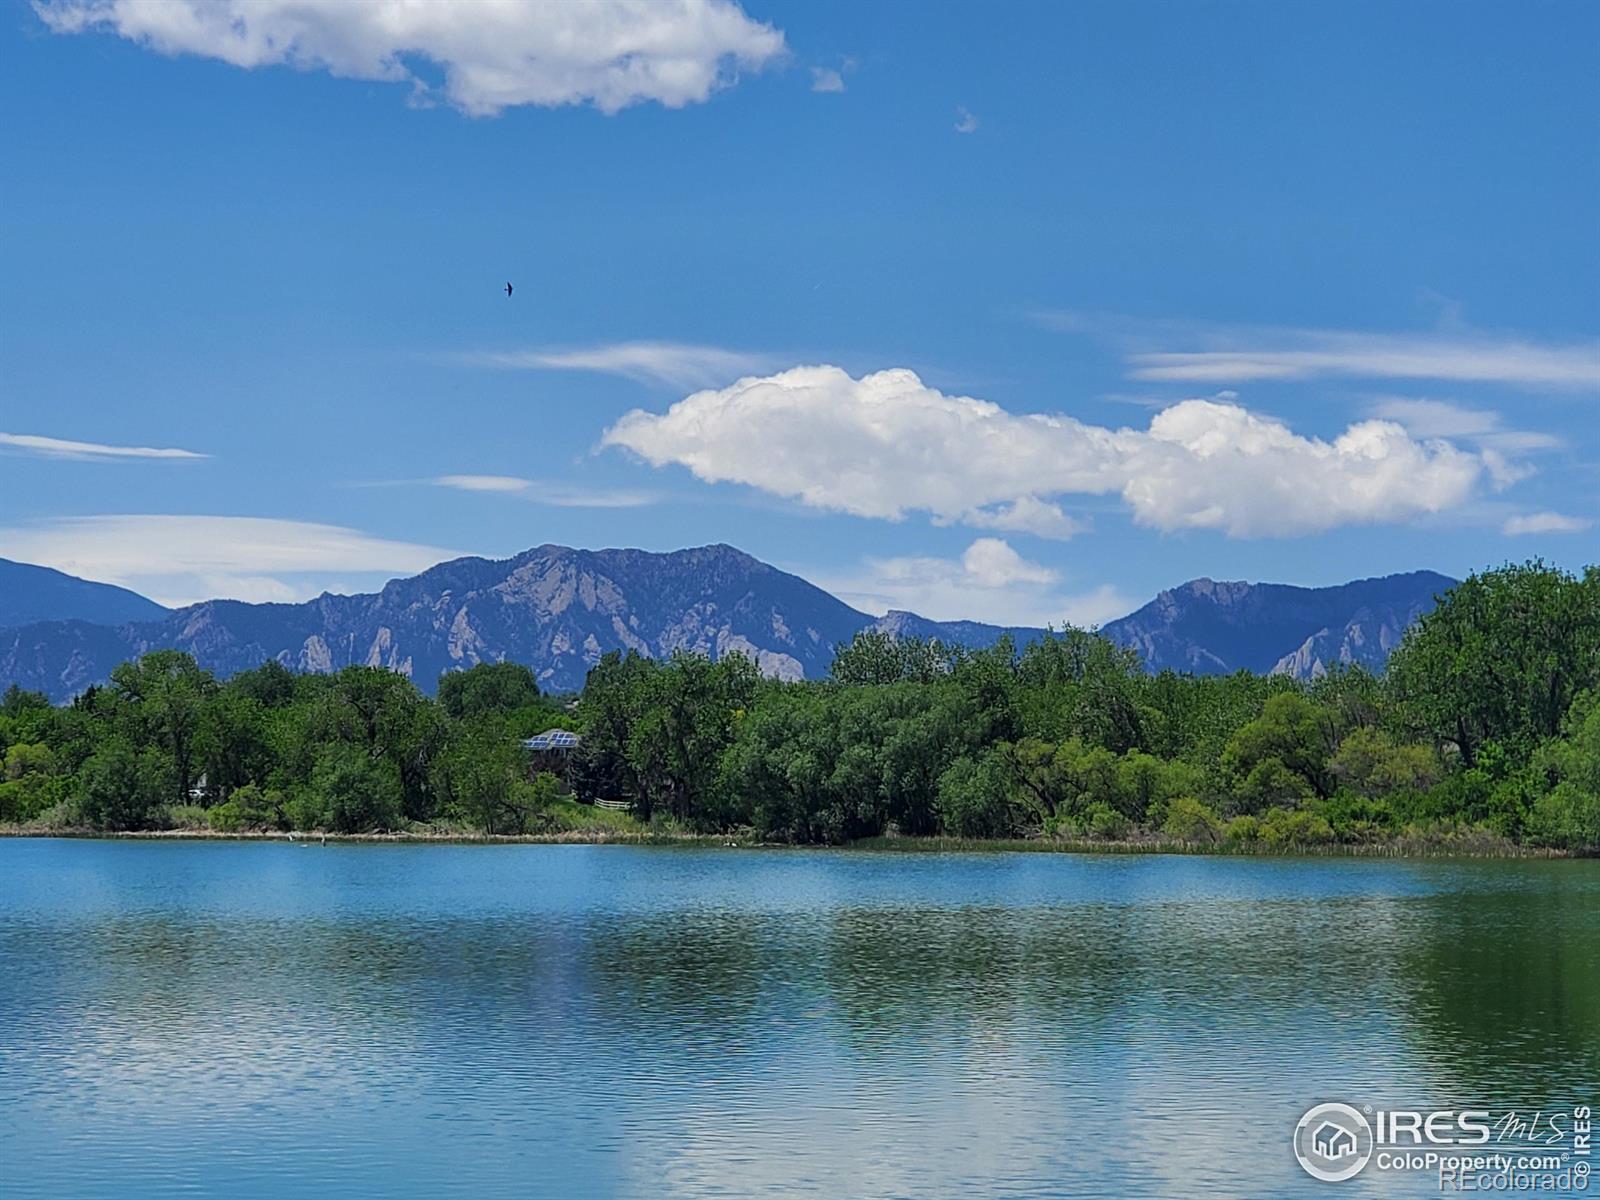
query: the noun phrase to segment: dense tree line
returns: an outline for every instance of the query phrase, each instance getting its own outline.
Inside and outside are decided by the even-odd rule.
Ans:
[[[374,667],[299,677],[272,663],[220,683],[178,652],[158,652],[118,668],[110,682],[61,709],[13,688],[0,703],[0,821],[50,821],[118,830],[203,821],[216,828],[396,829],[443,822],[499,833],[537,830],[555,797],[570,788],[579,800],[625,799],[639,820],[691,831],[749,830],[766,839],[833,843],[889,833],[987,838],[1164,836],[1186,842],[1270,846],[1484,836],[1583,850],[1600,849],[1600,568],[1576,577],[1533,562],[1478,574],[1454,589],[1407,636],[1382,677],[1348,667],[1303,684],[1282,676],[1146,674],[1136,655],[1092,633],[1070,628],[1019,649],[1007,641],[980,652],[865,633],[838,650],[830,680],[787,683],[762,678],[748,658],[604,656],[572,708],[540,693],[528,669],[508,663],[444,675],[432,700],[402,677]],[[560,778],[530,774],[518,739],[556,725],[573,725],[584,737]]]
[[[356,831],[395,829],[443,819],[494,832],[522,832],[552,793],[554,780],[530,780],[519,739],[548,727],[566,712],[541,695],[531,671],[518,664],[486,664],[442,678],[436,700],[423,696],[406,678],[381,668],[351,667],[330,675],[295,675],[274,661],[220,683],[182,652],[158,651],[117,667],[108,686],[90,688],[63,709],[13,687],[0,700],[0,741],[6,770],[0,788],[0,821],[38,820],[110,830],[201,824],[227,831],[262,828]]]

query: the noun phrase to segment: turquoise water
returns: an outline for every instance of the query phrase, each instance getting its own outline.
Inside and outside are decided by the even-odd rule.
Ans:
[[[632,1197],[1337,1196],[1438,1194],[1415,1177],[1318,1184],[1301,1173],[1288,1148],[1293,1123],[1312,1102],[1545,1108],[1593,1093],[1600,1078],[1600,862],[1434,862],[1043,855],[940,855],[558,846],[351,846],[0,840],[0,1195],[7,1197]]]

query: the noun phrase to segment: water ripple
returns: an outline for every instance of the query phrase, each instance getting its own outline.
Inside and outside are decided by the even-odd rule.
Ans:
[[[1600,864],[765,853],[570,847],[318,847],[0,842],[0,1193],[8,1197],[306,1196],[817,1197],[1318,1195],[1288,1156],[1284,1132],[1313,1099],[1359,1095],[1380,1103],[1549,1103],[1578,1096],[1600,1077]]]

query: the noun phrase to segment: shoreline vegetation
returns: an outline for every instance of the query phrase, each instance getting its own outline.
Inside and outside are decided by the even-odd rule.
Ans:
[[[161,650],[124,664],[63,707],[12,686],[0,699],[0,835],[279,838],[286,840],[610,842],[707,846],[826,845],[864,849],[1520,857],[1600,854],[1600,567],[1575,576],[1533,561],[1472,575],[1412,627],[1380,676],[1351,665],[1303,682],[1283,675],[1146,673],[1136,652],[1070,626],[1019,648],[1006,639],[980,651],[865,632],[836,650],[830,679],[790,682],[764,678],[747,657],[604,655],[577,696],[544,695],[527,666],[488,662],[445,674],[431,697],[402,675],[374,666],[298,676],[274,660],[220,682],[185,653]],[[580,735],[530,750],[523,741],[555,728]]]
[[[1086,855],[1199,855],[1215,857],[1323,857],[1445,859],[1566,859],[1600,857],[1596,852],[1525,844],[1491,837],[1465,835],[1452,840],[1430,840],[1418,837],[1363,843],[1308,843],[1274,846],[1259,843],[1193,842],[1157,836],[1120,840],[1096,840],[1081,838],[964,838],[939,835],[870,837],[837,844],[780,842],[758,839],[746,833],[699,833],[686,831],[577,829],[546,833],[492,834],[466,829],[416,829],[400,831],[341,833],[259,830],[220,831],[208,826],[152,830],[110,831],[85,828],[48,828],[0,825],[0,839],[58,838],[71,840],[264,842],[291,845],[564,845],[763,850],[824,850],[891,854],[1018,853]]]

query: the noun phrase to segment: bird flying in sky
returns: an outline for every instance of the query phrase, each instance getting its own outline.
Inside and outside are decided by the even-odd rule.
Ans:
[[[513,293],[513,285],[508,281],[505,285],[504,290],[509,299]]]

